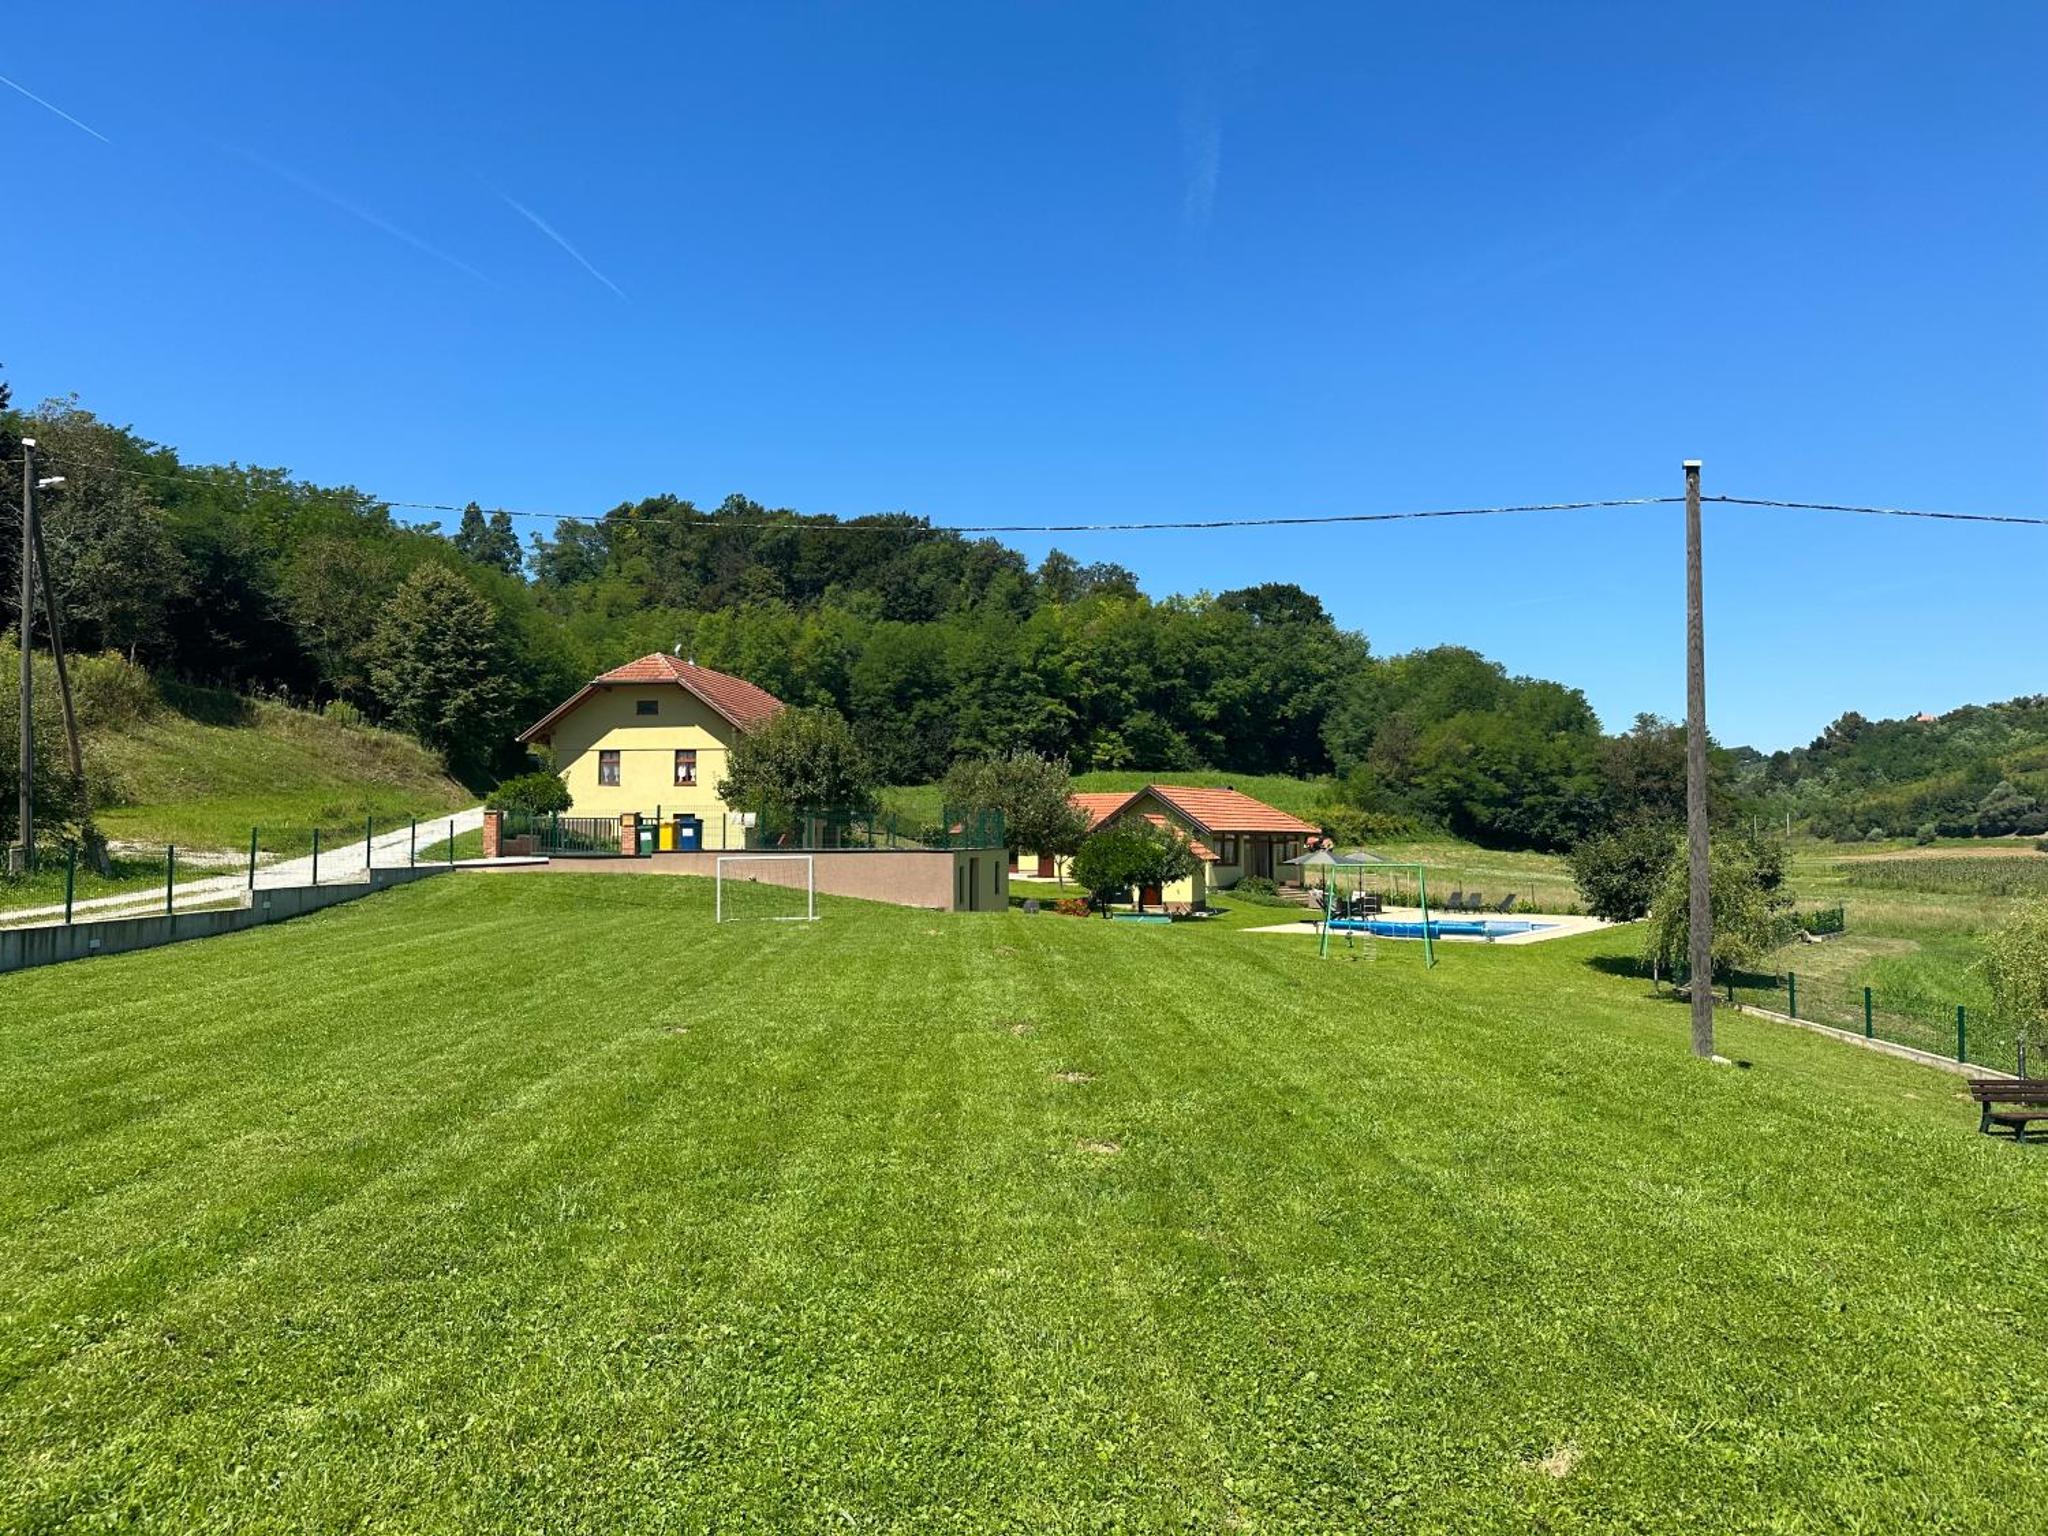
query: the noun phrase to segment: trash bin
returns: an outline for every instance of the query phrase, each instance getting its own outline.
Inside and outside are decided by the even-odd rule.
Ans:
[[[638,852],[639,856],[650,856],[656,851],[657,827],[650,821],[639,823],[637,830]]]
[[[702,847],[702,823],[698,818],[686,817],[677,819],[674,825],[675,845],[679,851],[699,852]]]

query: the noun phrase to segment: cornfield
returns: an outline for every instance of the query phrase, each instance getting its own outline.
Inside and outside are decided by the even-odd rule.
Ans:
[[[2017,855],[2009,857],[1904,858],[1844,861],[1834,868],[1850,886],[1970,896],[2009,897],[2048,895],[2048,856]]]

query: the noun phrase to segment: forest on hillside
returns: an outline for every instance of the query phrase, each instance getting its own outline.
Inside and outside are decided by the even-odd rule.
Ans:
[[[1776,753],[1757,763],[1758,788],[1820,835],[1840,840],[2030,835],[2048,834],[2048,696],[2036,695],[1993,704],[1966,706],[1936,717],[1871,720],[1853,712],[1841,716],[1807,747]]]
[[[513,734],[594,673],[642,653],[674,649],[758,683],[792,704],[835,708],[852,723],[886,783],[933,781],[959,757],[1024,748],[1068,757],[1076,769],[1193,770],[1330,776],[1329,825],[1345,837],[1428,824],[1498,847],[1560,848],[1612,821],[1677,815],[1683,803],[1682,733],[1651,716],[1610,737],[1579,689],[1522,676],[1459,646],[1383,658],[1294,583],[1154,598],[1127,569],[1054,551],[1034,568],[1015,550],[900,514],[846,520],[765,506],[736,495],[708,509],[663,493],[521,538],[509,514],[468,507],[447,535],[355,487],[313,485],[279,469],[195,463],[66,399],[19,411],[0,398],[0,466],[10,518],[19,499],[20,437],[36,438],[38,472],[65,479],[39,499],[72,648],[118,652],[160,676],[359,714],[413,733],[473,785],[528,766]],[[1736,760],[1718,753],[1717,804],[1732,805]],[[0,538],[0,591],[13,592],[15,539]]]

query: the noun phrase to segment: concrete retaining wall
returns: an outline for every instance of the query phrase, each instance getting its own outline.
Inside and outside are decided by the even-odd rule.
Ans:
[[[1973,1079],[2013,1079],[2014,1074],[1877,1038],[1746,1004],[1736,1004],[1736,1011],[1790,1025],[1846,1043],[1945,1072]]]
[[[55,925],[0,930],[0,973],[96,956],[110,955],[249,929],[351,901],[389,887],[448,872],[446,865],[372,870],[370,881],[308,886],[260,888],[253,893],[253,905],[165,915],[110,918]]]

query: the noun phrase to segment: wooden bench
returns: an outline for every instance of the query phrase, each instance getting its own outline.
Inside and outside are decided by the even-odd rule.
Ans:
[[[1974,1079],[1969,1082],[1971,1096],[1981,1107],[1980,1133],[1989,1134],[1995,1125],[2011,1128],[2015,1141],[2023,1143],[2027,1140],[2027,1126],[2034,1121],[2048,1120],[2048,1080]],[[2002,1105],[2019,1106],[2015,1108],[1998,1108]]]

